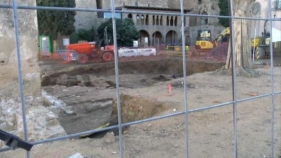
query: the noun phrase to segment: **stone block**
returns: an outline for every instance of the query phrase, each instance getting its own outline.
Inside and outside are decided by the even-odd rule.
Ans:
[[[103,141],[106,143],[111,143],[115,142],[115,137],[113,132],[109,132],[103,137]]]
[[[6,96],[12,98],[16,98],[19,96],[18,73],[18,59],[16,46],[15,39],[15,30],[14,26],[13,13],[11,9],[1,9],[0,12],[0,51],[0,62],[1,66],[0,73],[0,96]],[[20,53],[22,68],[23,77],[27,74],[40,74],[39,66],[37,61],[38,47],[38,36],[37,15],[36,10],[17,10],[18,14],[18,26],[20,42]],[[24,95],[40,96],[40,77],[34,76],[25,78],[24,86],[26,94]],[[18,3],[20,5],[36,5],[36,0],[19,0]]]
[[[28,134],[29,141],[36,141],[55,137],[65,135],[66,133],[58,121],[58,116],[46,108],[42,106],[40,106],[38,100],[34,99],[26,99],[26,122]],[[3,115],[0,116],[5,122],[0,124],[1,129],[3,129],[8,132],[12,132],[16,135],[23,139],[24,137],[23,119],[22,115],[20,99],[5,99],[1,98],[0,109]],[[38,106],[29,106],[33,103]]]

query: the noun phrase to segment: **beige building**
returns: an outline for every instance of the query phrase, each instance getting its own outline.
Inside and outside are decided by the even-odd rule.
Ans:
[[[122,18],[131,18],[134,22],[141,35],[140,41],[139,41],[141,45],[152,45],[166,43],[178,43],[181,37],[181,16],[162,15],[154,14],[156,15],[150,14],[141,14],[135,13],[137,14],[122,14]],[[124,6],[123,5],[122,10],[129,11],[136,11],[144,12],[146,11],[159,12],[180,13],[180,9],[172,9],[164,8],[150,7],[128,6]],[[186,26],[189,26],[189,19],[190,18],[186,17],[184,22]],[[183,12],[187,13],[191,11],[190,10],[186,10]]]
[[[181,16],[172,16],[157,14],[143,14],[137,13],[133,14],[123,13],[125,14],[117,13],[116,16],[118,18],[131,18],[135,23],[137,28],[140,33],[141,37],[139,40],[139,46],[149,45],[153,45],[177,43],[181,41]],[[116,0],[115,5],[117,10],[140,12],[148,12],[146,11],[155,12],[180,13],[180,0],[155,0],[151,1],[147,0]],[[197,31],[200,29],[210,29],[214,39],[223,29],[223,27],[218,25],[218,18],[185,17],[184,19],[186,38],[185,36],[188,45],[194,45],[197,35]],[[96,13],[92,12],[77,12],[75,26],[76,29],[89,29],[93,27],[97,28],[100,24],[109,18],[111,18],[110,10],[107,12],[100,12]],[[209,15],[219,15],[219,8],[216,1],[210,0],[184,0],[184,12],[187,13]],[[111,5],[109,0],[97,0],[93,1],[87,0],[76,0],[76,7],[79,8],[88,8],[88,7],[100,9],[110,9]]]
[[[272,5],[271,3],[270,5],[268,0],[257,0],[253,8],[253,15],[254,17],[265,18],[270,18],[270,11],[271,9],[272,18],[280,19],[281,17],[281,2],[280,0],[272,1]],[[269,30],[270,32],[270,28],[271,24],[270,21],[262,20],[256,20],[252,21],[252,26],[254,26],[252,30],[251,28],[252,33],[252,37],[257,36],[261,36],[261,33],[264,32],[264,27],[268,33]],[[275,21],[272,23],[272,27],[276,29],[281,30],[281,21],[279,20],[280,21]]]

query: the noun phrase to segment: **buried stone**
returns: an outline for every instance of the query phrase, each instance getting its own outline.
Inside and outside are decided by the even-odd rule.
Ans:
[[[91,83],[89,77],[90,76],[84,75],[70,76],[66,74],[61,75],[58,79],[57,77],[57,81],[56,84],[59,85],[64,85],[68,87],[73,86],[91,86]]]
[[[152,100],[147,98],[143,98],[133,97],[129,95],[123,94],[122,93],[120,97],[121,101],[121,110],[122,124],[126,123],[140,120],[150,118],[155,116],[166,109],[166,105],[163,103]],[[117,103],[116,99],[113,100],[111,116],[109,121],[106,125],[99,127],[101,128],[113,126],[118,125],[117,104]],[[88,138],[86,137],[93,138],[101,138],[105,136],[108,132],[113,132],[115,136],[119,135],[119,128],[115,128],[113,129],[107,130],[100,132],[93,133],[79,138]],[[125,126],[127,127],[122,127],[122,133],[124,133],[127,129],[128,131],[129,126]]]
[[[184,87],[184,82],[180,81],[176,82],[175,82],[171,84],[173,86],[171,87],[180,88]],[[193,84],[188,84],[190,83],[186,84],[186,87],[189,88],[196,88],[198,87]]]

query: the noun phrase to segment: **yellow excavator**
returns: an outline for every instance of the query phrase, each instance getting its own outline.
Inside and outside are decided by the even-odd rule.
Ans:
[[[205,54],[209,53],[212,49],[219,46],[221,42],[227,42],[229,41],[230,33],[230,28],[226,27],[218,36],[215,40],[211,41],[211,34],[210,30],[199,30],[195,48],[194,53],[197,54]],[[262,58],[269,58],[270,46],[270,34],[266,29],[266,25],[268,21],[267,19],[264,24],[264,31],[261,36],[257,37],[251,39],[251,48],[252,54],[256,60],[258,60]],[[276,43],[277,42],[273,43],[276,44]],[[273,46],[276,47],[276,45]]]
[[[228,42],[230,33],[230,29],[231,28],[227,27],[213,40],[211,38],[211,31],[209,30],[199,30],[198,33],[197,39],[195,47],[195,52],[193,53],[201,55],[202,54],[207,54],[214,48],[218,46],[222,42]]]
[[[218,45],[222,42],[229,42],[230,32],[230,28],[228,27],[226,27],[219,35],[214,41],[213,39],[213,43],[214,47],[220,46]]]
[[[262,58],[263,57],[267,58],[269,57],[270,47],[270,33],[266,31],[266,25],[268,21],[267,19],[264,24],[264,31],[260,37],[256,37],[251,39],[251,44],[252,58],[254,55],[254,59],[258,60]]]

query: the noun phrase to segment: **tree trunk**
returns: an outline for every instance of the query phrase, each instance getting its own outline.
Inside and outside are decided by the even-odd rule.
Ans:
[[[234,22],[234,26],[232,30],[234,31],[234,48],[236,56],[236,63],[234,64],[238,67],[248,68],[247,69],[252,67],[251,62],[251,41],[250,22],[249,20],[235,19]],[[253,0],[234,0],[234,16],[237,17],[247,17],[251,16],[250,10],[254,2]],[[231,40],[229,40],[228,54],[226,63],[225,67],[226,69],[230,69],[232,67],[231,62],[232,57],[231,50]]]

